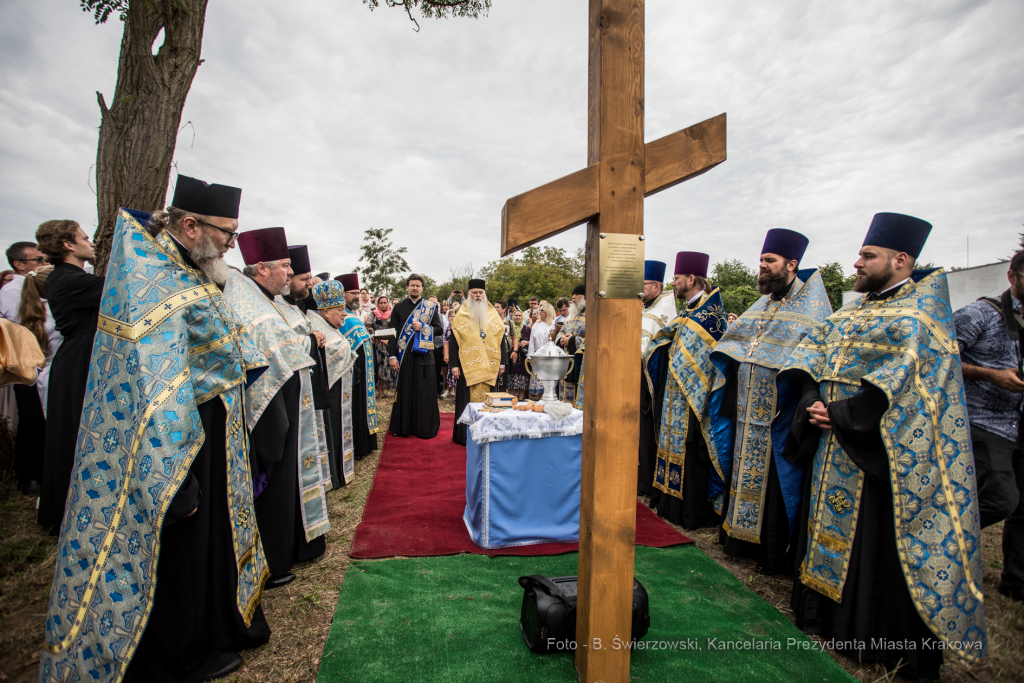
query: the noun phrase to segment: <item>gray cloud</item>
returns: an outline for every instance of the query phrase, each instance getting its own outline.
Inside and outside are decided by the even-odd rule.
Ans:
[[[766,228],[791,227],[812,237],[807,262],[841,261],[849,268],[873,212],[900,211],[923,217],[937,226],[922,257],[949,266],[965,266],[966,235],[971,235],[971,263],[977,265],[1009,254],[1022,227],[1024,49],[1017,38],[1024,21],[1024,6],[1016,2],[721,2],[714,4],[652,0],[647,3],[646,129],[648,141],[724,111],[729,115],[729,161],[707,174],[649,199],[645,211],[649,254],[669,254],[680,249],[708,250],[714,261],[737,257],[753,264]],[[355,265],[363,230],[369,227],[393,228],[395,243],[407,245],[411,267],[442,278],[453,265],[471,262],[478,268],[499,255],[500,209],[506,199],[585,165],[587,3],[498,0],[487,19],[425,22],[417,34],[400,10],[369,12],[357,1],[321,0],[286,4],[222,0],[209,4],[202,64],[184,112],[175,161],[183,173],[243,187],[242,229],[284,224],[292,242],[311,244],[315,270],[346,271]],[[41,220],[59,216],[95,223],[95,199],[86,184],[94,158],[99,115],[94,94],[113,90],[121,24],[96,26],[68,0],[16,0],[0,5],[0,238],[6,243],[27,237]],[[582,245],[585,231],[579,227],[548,242],[569,249]]]

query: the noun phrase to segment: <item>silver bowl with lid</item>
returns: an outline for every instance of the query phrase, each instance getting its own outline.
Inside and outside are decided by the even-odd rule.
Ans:
[[[526,368],[530,375],[542,382],[544,386],[544,395],[537,403],[542,404],[559,402],[556,390],[557,382],[565,378],[574,366],[574,358],[553,342],[549,342],[527,356],[525,363]]]

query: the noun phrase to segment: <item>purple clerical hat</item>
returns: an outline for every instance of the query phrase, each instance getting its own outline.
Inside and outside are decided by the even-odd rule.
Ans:
[[[307,246],[305,245],[296,245],[288,248],[292,271],[296,274],[301,274],[310,273],[311,269]]]
[[[768,230],[761,252],[762,254],[769,253],[778,255],[786,259],[800,261],[804,254],[809,242],[808,238],[798,232],[787,229],[778,228]]]
[[[254,265],[258,263],[266,263],[289,258],[289,251],[284,227],[272,227],[247,231],[240,234],[238,238],[238,245],[246,265]]]
[[[709,262],[709,255],[701,252],[682,251],[677,253],[675,265],[674,274],[681,275],[695,275],[703,278],[707,278],[707,274]]]
[[[357,273],[352,273],[336,276],[335,279],[341,283],[345,291],[355,291],[360,290],[359,277]]]

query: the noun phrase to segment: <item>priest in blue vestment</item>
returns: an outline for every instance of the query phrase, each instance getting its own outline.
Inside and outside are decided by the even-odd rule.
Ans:
[[[286,302],[298,308],[303,315],[316,308],[315,300],[312,295],[312,290],[314,277],[311,272],[310,258],[307,245],[290,245],[288,249],[291,269],[293,273],[289,280],[289,293],[281,296]]]
[[[875,215],[856,262],[856,291],[865,294],[836,312],[801,342],[777,377],[779,391],[803,390],[791,433],[798,458],[806,458],[809,467],[797,537],[798,568],[793,597],[796,624],[806,632],[836,642],[836,650],[859,662],[877,662],[906,676],[938,680],[945,648],[975,662],[983,658],[986,640],[981,535],[974,462],[961,368],[946,278],[942,269],[915,270],[915,264],[932,226],[924,220],[891,212]]]
[[[804,464],[786,458],[785,448],[800,392],[781,393],[776,390],[775,375],[801,340],[833,312],[820,275],[816,269],[798,269],[809,242],[803,234],[787,229],[769,229],[761,251],[758,286],[761,297],[730,326],[710,356],[717,370],[710,407],[719,456],[710,475],[709,493],[724,516],[721,536],[727,555],[755,558],[761,571],[791,575],[795,556],[794,543],[804,478]]]
[[[362,319],[360,304],[360,288],[358,272],[338,276],[336,280],[344,288],[344,317],[339,331],[344,335],[357,356],[353,370],[351,398],[348,402],[352,416],[352,436],[356,460],[361,460],[377,449],[377,434],[384,430],[384,426],[378,423],[376,407],[374,355],[371,340],[371,336]]]
[[[574,357],[573,367],[564,383],[572,387],[572,401],[575,409],[583,410],[584,375],[583,371],[585,351],[585,312],[586,308],[585,289],[585,284],[581,283],[574,288],[568,318],[559,330],[556,342],[565,348],[567,352]]]
[[[243,663],[237,652],[267,642],[270,632],[258,603],[269,571],[256,527],[243,392],[246,378],[267,364],[227,308],[220,289],[229,271],[221,256],[236,243],[240,190],[179,175],[171,207],[155,215],[119,209],[100,308],[66,511],[60,535],[39,674],[40,681],[198,681],[229,674]]]
[[[668,265],[663,262],[648,260],[645,264],[643,309],[641,339],[641,359],[646,357],[651,340],[660,330],[677,316],[674,290],[663,291],[665,273]],[[640,497],[651,495],[657,457],[657,433],[661,412],[662,394],[652,395],[651,387],[643,376],[641,384],[637,493]]]
[[[658,420],[657,456],[649,506],[669,522],[692,529],[718,524],[718,517],[708,496],[708,477],[715,455],[708,410],[708,402],[714,370],[709,355],[726,328],[725,314],[719,291],[707,282],[708,254],[684,251],[677,254],[673,284],[676,298],[687,303],[684,311],[656,334],[651,341],[644,364],[650,395],[663,397]]]
[[[327,340],[322,350],[330,399],[324,412],[332,483],[336,489],[352,482],[354,478],[353,399],[353,373],[358,358],[348,339],[339,329],[346,319],[344,290],[342,283],[328,279],[313,286],[312,295],[315,300],[315,308],[307,311],[306,316],[312,329],[323,332]]]

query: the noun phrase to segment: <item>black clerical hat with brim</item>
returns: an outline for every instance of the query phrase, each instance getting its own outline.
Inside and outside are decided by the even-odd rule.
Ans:
[[[485,280],[481,279],[471,279],[468,282],[467,290],[477,289],[486,289],[486,284]]]
[[[289,246],[288,250],[291,263],[291,268],[296,275],[310,273],[311,269],[307,246],[305,245],[298,245],[294,246]]]
[[[874,216],[862,246],[873,246],[891,249],[898,252],[905,252],[914,258],[918,258],[929,235],[933,225],[919,218],[897,213],[878,213]]]
[[[268,263],[289,258],[289,251],[284,227],[272,227],[261,229],[251,230],[240,233],[238,240],[238,246],[242,255],[245,265],[255,265],[259,263]]]
[[[171,205],[182,210],[206,216],[238,219],[239,211],[241,189],[224,185],[214,184],[179,174],[177,180]]]

